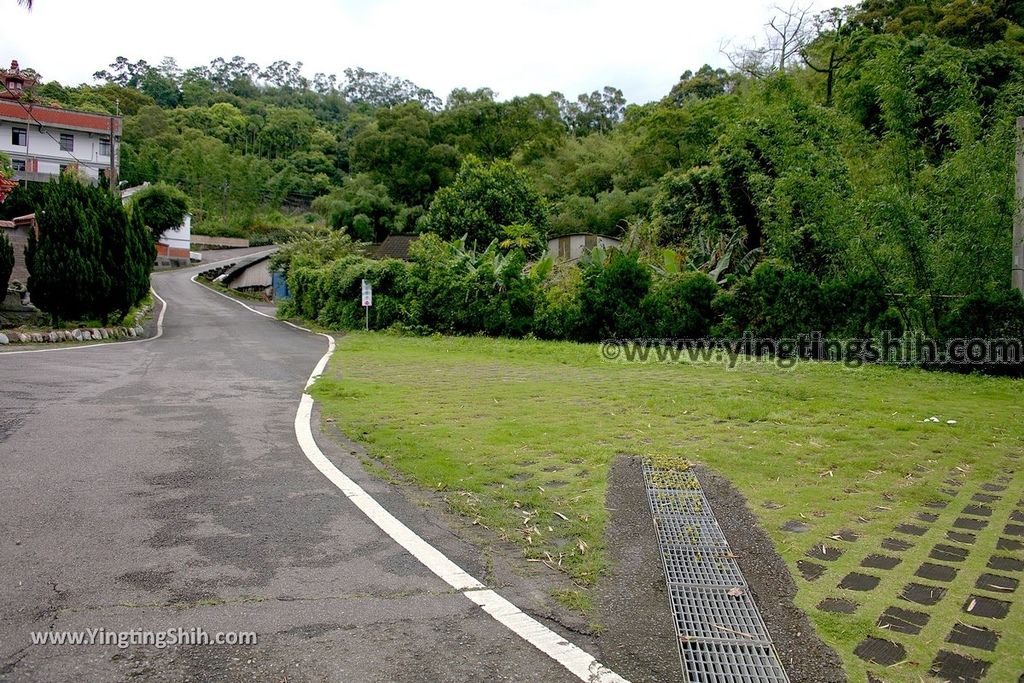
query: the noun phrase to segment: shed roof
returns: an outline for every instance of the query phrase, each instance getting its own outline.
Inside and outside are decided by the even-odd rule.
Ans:
[[[374,257],[379,259],[388,258],[403,260],[408,260],[409,249],[412,243],[418,240],[420,236],[415,234],[398,234],[396,235],[389,235],[385,240],[375,247],[373,253]]]

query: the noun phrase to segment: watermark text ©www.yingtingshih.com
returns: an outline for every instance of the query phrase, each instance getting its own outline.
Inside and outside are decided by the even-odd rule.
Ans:
[[[121,650],[133,646],[149,646],[161,649],[177,646],[218,646],[253,645],[257,644],[257,633],[244,631],[209,632],[201,628],[174,628],[163,630],[147,630],[135,629],[115,631],[102,628],[89,628],[84,630],[70,631],[35,631],[31,633],[31,645],[98,646],[115,646]]]
[[[877,338],[857,339],[831,339],[814,332],[791,338],[759,338],[747,335],[734,339],[659,339],[655,338],[609,339],[601,342],[601,356],[608,361],[645,363],[667,363],[689,362],[722,363],[731,370],[744,363],[771,363],[782,369],[790,369],[802,361],[819,360],[841,362],[845,367],[856,368],[869,364],[938,366],[1007,366],[1024,364],[1024,340],[1017,338],[995,339],[955,339],[940,341],[917,335],[896,336],[884,333]]]

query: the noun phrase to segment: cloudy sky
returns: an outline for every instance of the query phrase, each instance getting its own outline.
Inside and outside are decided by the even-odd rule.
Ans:
[[[240,55],[263,66],[279,59],[303,63],[305,76],[320,72],[340,74],[347,67],[360,66],[411,80],[444,98],[454,87],[492,87],[503,100],[516,95],[557,90],[571,96],[610,85],[621,88],[630,102],[644,102],[664,96],[683,71],[705,64],[726,65],[719,48],[723,41],[748,42],[772,14],[772,0],[631,0],[505,0],[501,3],[484,0],[303,0],[232,2],[220,0],[35,0],[31,13],[12,0],[0,0],[0,64],[13,59],[42,73],[45,79],[70,84],[92,82],[92,72],[105,68],[118,55],[155,64],[171,55],[183,68],[208,63],[212,58]],[[816,0],[815,9],[842,4],[831,0]]]

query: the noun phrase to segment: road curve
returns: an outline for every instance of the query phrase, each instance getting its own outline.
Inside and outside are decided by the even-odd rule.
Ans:
[[[578,681],[436,577],[379,530],[309,463],[296,442],[293,423],[304,383],[326,347],[324,339],[258,316],[189,280],[194,269],[154,274],[154,288],[168,303],[162,338],[149,343],[106,346],[90,350],[0,356],[0,680],[42,680],[513,681]],[[31,631],[163,631],[177,629],[216,632],[255,631],[258,644],[197,646],[31,645]],[[442,544],[460,544],[385,485],[367,479],[362,485],[423,536]],[[454,547],[461,565],[478,577],[485,572],[466,547]],[[347,456],[318,435],[317,441],[332,460]]]

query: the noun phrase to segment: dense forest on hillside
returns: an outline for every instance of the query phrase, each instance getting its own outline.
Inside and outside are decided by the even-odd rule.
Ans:
[[[858,307],[855,292],[884,289],[889,316],[903,328],[934,331],[957,299],[986,290],[994,302],[1009,295],[1015,118],[1024,113],[1024,3],[1007,0],[867,0],[859,5],[812,15],[794,8],[769,18],[763,43],[737,47],[728,53],[732,68],[687,70],[661,101],[629,105],[614,86],[573,98],[555,92],[501,100],[491,89],[455,89],[444,99],[408,81],[359,68],[304,77],[301,63],[276,62],[264,68],[239,57],[183,70],[172,58],[155,65],[121,58],[95,75],[99,85],[68,86],[46,81],[27,95],[36,101],[125,116],[121,179],[128,184],[163,181],[187,193],[200,231],[247,235],[320,220],[360,241],[379,241],[389,233],[434,231],[449,239],[461,231],[482,251],[493,238],[592,232],[619,236],[659,273],[698,270],[725,288],[803,287],[803,282],[844,282],[844,307]],[[740,330],[752,326],[739,303],[726,313]],[[771,263],[775,272],[751,278],[757,265]],[[460,205],[461,197],[477,192],[474,207]],[[23,194],[8,204],[22,206],[30,201]]]

